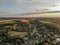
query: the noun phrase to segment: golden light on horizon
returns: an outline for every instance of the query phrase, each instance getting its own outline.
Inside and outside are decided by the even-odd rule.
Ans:
[[[56,18],[60,18],[60,13],[44,13],[40,14],[30,14],[22,16],[20,17],[44,17],[49,18],[47,17],[52,18],[50,17]]]

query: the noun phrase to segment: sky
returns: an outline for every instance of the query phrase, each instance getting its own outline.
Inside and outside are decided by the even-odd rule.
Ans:
[[[60,0],[0,0],[0,17],[3,16],[18,16],[16,15],[27,13],[36,12],[37,9],[39,12],[48,11],[60,11]]]

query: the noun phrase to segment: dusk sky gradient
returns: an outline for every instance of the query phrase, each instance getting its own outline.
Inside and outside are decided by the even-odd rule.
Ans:
[[[27,13],[36,12],[36,10],[40,10],[38,11],[42,10],[47,9],[50,11],[60,11],[60,0],[0,0],[0,18],[2,16],[6,16],[4,15],[8,16],[12,16],[13,15],[14,16],[18,14],[22,14]]]

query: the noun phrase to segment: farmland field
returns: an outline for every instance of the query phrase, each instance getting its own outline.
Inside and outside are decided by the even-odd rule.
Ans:
[[[60,40],[57,39],[60,39],[60,18],[0,18],[0,45],[59,45],[60,44]]]

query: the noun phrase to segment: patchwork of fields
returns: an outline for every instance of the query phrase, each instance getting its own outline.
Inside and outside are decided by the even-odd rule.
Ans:
[[[1,18],[0,21],[0,45],[59,45],[60,43],[60,41],[56,40],[59,39],[60,39],[60,18],[4,18],[6,19]]]

